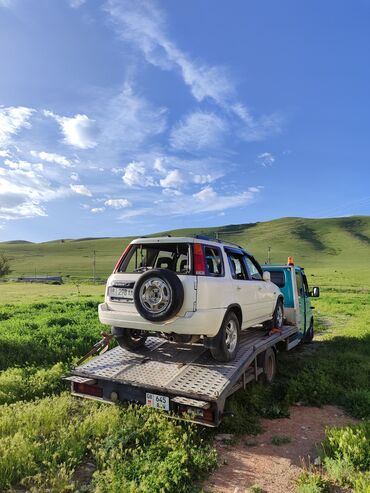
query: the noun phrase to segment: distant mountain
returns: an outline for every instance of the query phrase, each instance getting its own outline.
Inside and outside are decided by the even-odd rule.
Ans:
[[[268,249],[270,248],[270,258],[272,262],[286,262],[287,255],[293,255],[297,263],[310,268],[325,267],[337,269],[354,267],[364,269],[370,269],[370,216],[353,216],[349,217],[322,219],[311,219],[292,217],[263,222],[229,225],[217,227],[179,229],[156,234],[159,235],[188,236],[203,234],[237,243],[253,253],[262,264],[268,259]],[[91,277],[93,268],[93,252],[96,251],[96,272],[98,276],[105,277],[110,273],[124,247],[133,238],[121,237],[119,238],[82,238],[78,240],[60,240],[42,243],[34,243],[23,241],[0,243],[0,251],[6,254],[10,259],[13,271],[12,276],[24,274],[35,274]]]

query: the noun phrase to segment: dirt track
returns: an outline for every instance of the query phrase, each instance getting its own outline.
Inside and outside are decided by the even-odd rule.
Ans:
[[[290,410],[290,418],[285,418],[262,421],[264,432],[256,436],[245,435],[239,438],[236,445],[226,445],[221,442],[215,442],[219,455],[219,461],[221,465],[209,479],[204,484],[205,490],[220,493],[244,493],[251,485],[257,485],[267,493],[286,493],[295,491],[295,479],[301,470],[303,459],[307,465],[310,456],[312,463],[317,456],[316,446],[323,440],[325,433],[325,427],[331,425],[343,426],[355,421],[338,408],[333,406],[327,406],[322,408],[294,406]],[[279,445],[273,445],[270,440],[275,436],[289,437],[290,443]]]

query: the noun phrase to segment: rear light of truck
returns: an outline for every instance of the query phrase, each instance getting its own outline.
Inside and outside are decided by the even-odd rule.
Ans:
[[[131,244],[127,245],[124,251],[118,261],[113,271],[113,273],[116,273],[118,270],[124,259],[128,253],[131,248]]]
[[[76,393],[88,395],[96,397],[102,397],[103,395],[103,390],[102,388],[95,385],[89,385],[85,383],[74,383],[73,385],[73,389]]]
[[[203,245],[199,243],[194,243],[194,259],[195,275],[199,275],[204,276],[205,274],[205,258],[204,254]]]
[[[192,406],[178,405],[178,413],[181,415],[185,414],[191,419],[195,420],[199,422],[200,421],[212,424],[214,423],[214,413],[212,409],[205,409],[197,408]]]

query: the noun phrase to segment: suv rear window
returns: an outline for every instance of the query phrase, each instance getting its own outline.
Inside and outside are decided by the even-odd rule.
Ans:
[[[185,243],[158,243],[152,244],[145,243],[141,244],[134,244],[130,249],[127,255],[123,260],[117,271],[118,272],[135,273],[139,273],[152,268],[157,268],[168,269],[179,274],[190,274],[190,245]]]

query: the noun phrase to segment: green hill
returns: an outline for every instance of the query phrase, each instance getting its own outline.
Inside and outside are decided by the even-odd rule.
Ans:
[[[181,236],[203,234],[235,242],[252,252],[261,263],[267,260],[267,248],[271,246],[271,259],[273,263],[286,262],[287,255],[293,255],[296,262],[311,269],[351,269],[370,277],[370,216],[354,216],[352,217],[322,219],[284,218],[271,221],[206,228],[180,229],[163,233]],[[0,251],[9,257],[13,271],[12,276],[44,274],[91,278],[93,270],[93,252],[96,251],[96,276],[104,278],[110,273],[118,257],[131,238],[85,238],[78,240],[61,240],[42,243],[31,243],[19,241],[0,243]]]

